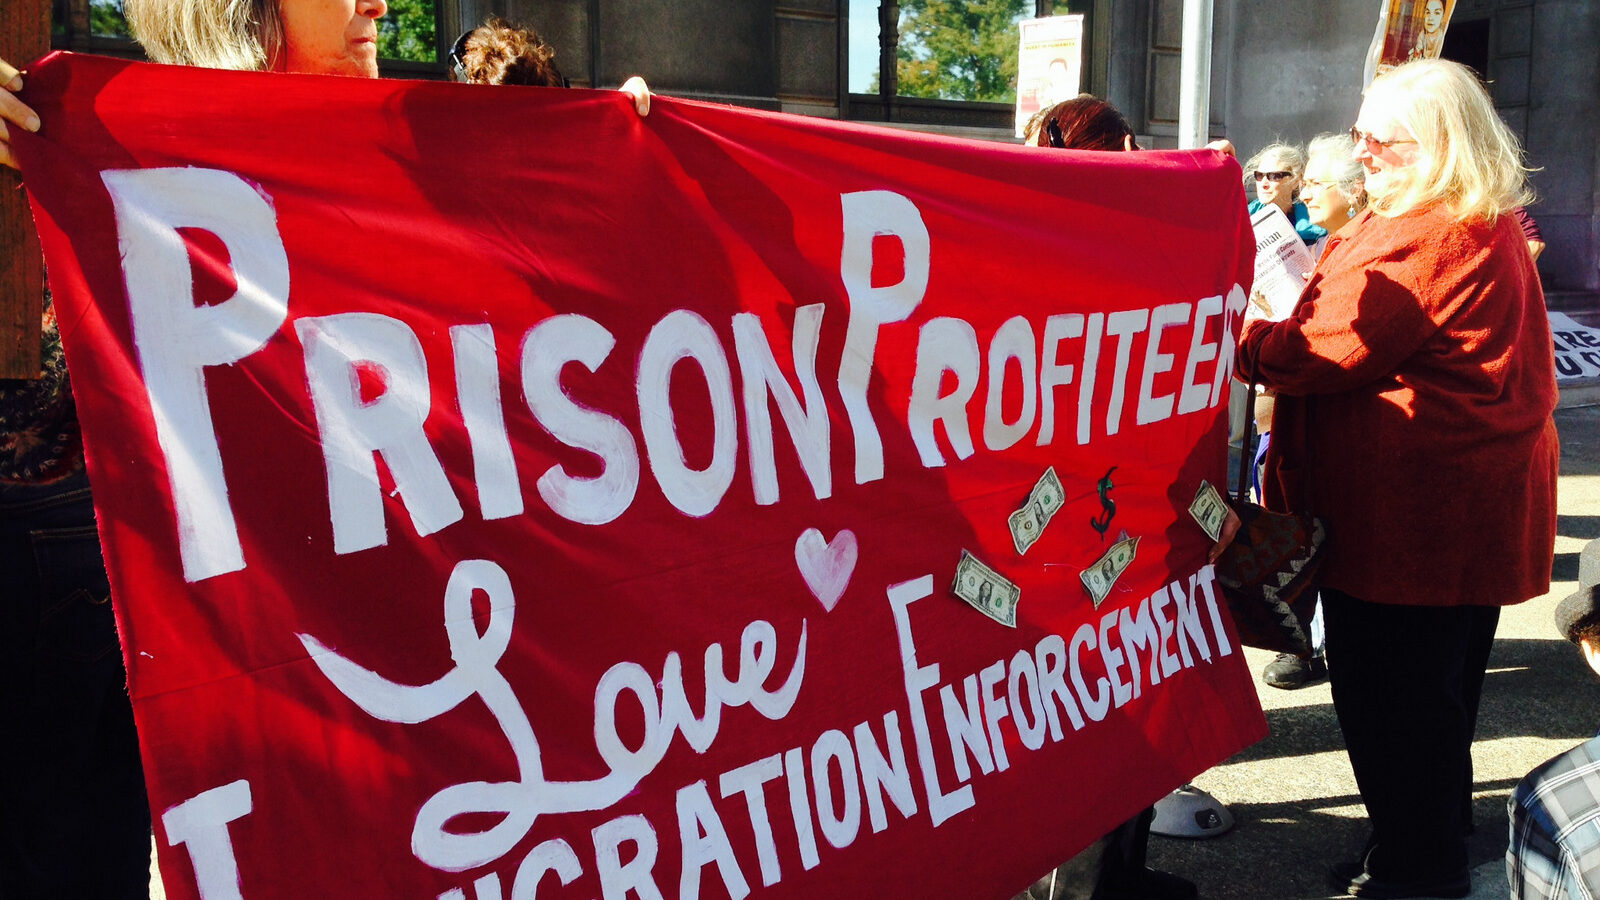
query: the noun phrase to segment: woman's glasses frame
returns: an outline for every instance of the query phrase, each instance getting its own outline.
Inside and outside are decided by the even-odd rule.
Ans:
[[[1418,143],[1412,139],[1402,139],[1398,138],[1385,141],[1373,137],[1371,133],[1363,131],[1353,125],[1349,131],[1349,135],[1355,145],[1365,147],[1370,153],[1374,146],[1384,149],[1388,149],[1397,144]]]

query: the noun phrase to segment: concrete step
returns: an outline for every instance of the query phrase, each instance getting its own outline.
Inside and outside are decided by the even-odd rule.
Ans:
[[[1600,406],[1600,378],[1585,378],[1560,383],[1558,409],[1568,409],[1584,407]]]
[[[1545,293],[1546,308],[1552,311],[1563,312],[1581,324],[1593,327],[1600,327],[1600,292],[1576,291],[1556,291],[1552,290]]]

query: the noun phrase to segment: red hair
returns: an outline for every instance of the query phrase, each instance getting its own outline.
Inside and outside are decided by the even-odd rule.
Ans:
[[[1126,149],[1127,139],[1135,133],[1120,112],[1108,102],[1088,94],[1080,94],[1078,97],[1058,103],[1039,112],[1030,123],[1031,143],[1036,146],[1085,150],[1118,151]]]

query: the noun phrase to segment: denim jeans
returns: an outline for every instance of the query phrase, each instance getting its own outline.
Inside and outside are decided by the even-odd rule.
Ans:
[[[148,898],[150,819],[137,740],[87,480],[81,475],[47,486],[0,485],[0,724],[0,900],[47,898]]]

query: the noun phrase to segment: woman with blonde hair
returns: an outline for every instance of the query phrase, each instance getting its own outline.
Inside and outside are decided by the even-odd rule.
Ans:
[[[150,823],[136,733],[98,546],[93,537],[94,514],[66,371],[45,390],[0,386],[0,447],[65,418],[73,441],[60,447],[43,478],[0,467],[0,554],[13,594],[7,601],[21,614],[0,638],[7,669],[0,669],[0,713],[21,737],[0,748],[0,895],[23,897],[145,898],[149,892]],[[204,67],[377,77],[376,20],[386,12],[385,0],[126,0],[124,10],[136,37],[155,61]],[[67,535],[74,529],[89,535],[77,566],[13,565],[30,534]],[[0,164],[15,166],[5,128],[39,128],[38,117],[14,96],[23,79],[0,60]],[[47,703],[6,692],[13,670],[52,682]],[[60,343],[47,294],[44,337],[47,370],[60,363]],[[71,662],[64,662],[58,646],[70,622]]]
[[[1282,322],[1248,322],[1239,341],[1236,372],[1278,393],[1264,487],[1269,506],[1320,515],[1329,527],[1325,562],[1319,574],[1334,705],[1372,829],[1361,860],[1334,869],[1340,887],[1357,897],[1466,897],[1470,890],[1465,837],[1470,828],[1471,746],[1484,674],[1500,608],[1547,592],[1553,553],[1558,445],[1552,415],[1557,395],[1540,283],[1510,210],[1527,199],[1526,172],[1517,141],[1497,116],[1486,91],[1469,70],[1453,62],[1429,60],[1405,64],[1373,80],[1351,133],[1370,199],[1368,208],[1332,238],[1293,315]]]
[[[0,742],[0,893],[7,897],[147,898],[151,823],[135,731],[99,547],[94,537],[94,514],[73,405],[51,304],[46,296],[43,348],[46,378],[0,385],[0,512],[0,568],[6,572],[8,596],[0,623],[0,713],[17,737]],[[387,11],[385,0],[126,0],[124,10],[135,37],[155,61],[212,68],[378,77],[377,20]],[[0,165],[17,166],[8,141],[12,127],[38,131],[39,117],[16,97],[24,82],[17,70],[0,59]],[[624,86],[640,115],[648,113],[649,93],[636,77]],[[57,548],[52,556],[33,551],[48,541]],[[48,684],[36,697],[19,686]]]

